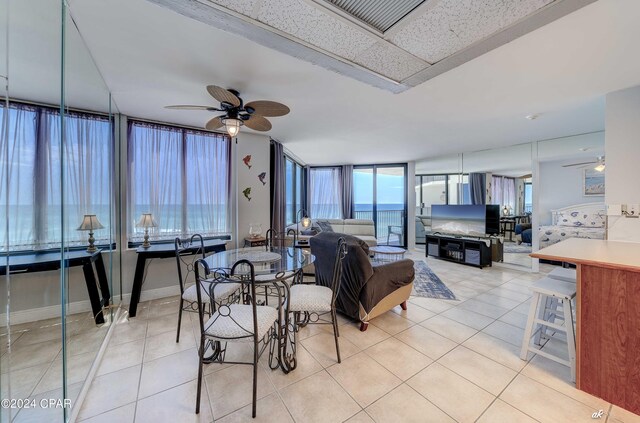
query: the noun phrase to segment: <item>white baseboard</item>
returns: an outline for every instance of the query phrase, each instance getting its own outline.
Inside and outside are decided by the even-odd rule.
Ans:
[[[60,317],[61,313],[61,305],[55,305],[11,312],[11,324],[13,325]],[[179,286],[176,285],[162,288],[143,290],[141,294],[141,301],[146,301],[179,295],[180,293]],[[89,299],[68,304],[67,309],[67,314],[73,314],[85,312],[90,312],[92,309]],[[131,293],[122,295],[122,304],[127,305],[130,303]],[[6,326],[7,317],[5,312],[0,315],[0,326]],[[117,300],[111,299],[115,302]]]

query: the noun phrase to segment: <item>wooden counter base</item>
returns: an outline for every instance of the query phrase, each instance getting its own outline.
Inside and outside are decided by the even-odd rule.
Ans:
[[[617,270],[582,264],[578,266],[579,283],[578,294],[579,298],[578,317],[579,325],[577,343],[578,366],[577,371],[577,388],[608,401],[636,414],[640,414],[640,273],[624,270]]]

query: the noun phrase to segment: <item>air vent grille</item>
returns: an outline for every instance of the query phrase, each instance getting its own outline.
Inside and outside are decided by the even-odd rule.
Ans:
[[[387,0],[325,0],[330,3],[363,22],[383,33],[385,32],[426,0],[395,0],[391,1]]]

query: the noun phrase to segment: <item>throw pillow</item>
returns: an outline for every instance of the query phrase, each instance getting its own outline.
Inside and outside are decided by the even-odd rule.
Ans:
[[[328,221],[318,221],[317,223],[320,228],[322,232],[334,232],[332,227],[331,226]]]
[[[303,230],[301,231],[301,235],[310,236],[314,236],[318,234],[319,232],[314,228],[310,228],[312,229]]]

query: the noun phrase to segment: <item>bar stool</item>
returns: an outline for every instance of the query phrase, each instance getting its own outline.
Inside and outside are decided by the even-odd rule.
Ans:
[[[568,268],[559,268],[561,267],[555,269],[548,273],[547,277],[568,282],[576,283],[577,279],[577,274],[576,269]]]
[[[535,282],[530,288],[533,295],[520,356],[522,360],[526,360],[529,350],[571,368],[571,380],[575,382],[576,364],[576,351],[574,322],[572,301],[576,295],[576,284],[546,277]],[[540,345],[543,339],[550,339],[546,332],[547,328],[566,333],[569,361],[565,360],[531,344],[531,338],[535,335],[535,344]],[[557,301],[556,305],[549,299]],[[559,324],[559,319],[564,324]]]

